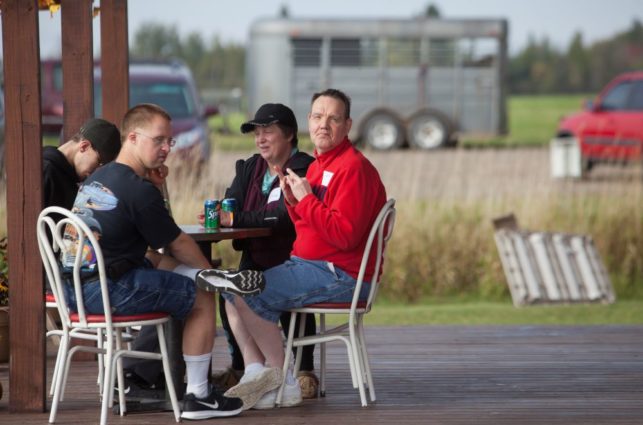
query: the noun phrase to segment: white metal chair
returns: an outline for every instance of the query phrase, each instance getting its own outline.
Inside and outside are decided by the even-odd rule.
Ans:
[[[365,393],[365,383],[368,387],[371,401],[375,402],[376,398],[364,335],[363,318],[371,309],[379,288],[383,255],[386,243],[392,235],[396,212],[394,199],[389,199],[381,210],[372,226],[364,251],[352,301],[344,303],[318,303],[290,310],[291,318],[285,350],[285,359],[283,369],[284,380],[277,396],[277,404],[281,403],[292,347],[298,347],[295,365],[295,372],[299,369],[303,346],[308,345],[320,344],[320,389],[321,397],[325,395],[326,349],[325,344],[331,341],[341,341],[346,344],[353,387],[358,389],[362,406],[367,406],[367,401]],[[369,294],[367,300],[360,300],[359,296],[372,249],[375,249],[374,264],[375,273],[372,280]],[[305,320],[305,314],[320,314],[318,335],[304,336]],[[324,316],[328,314],[342,314],[347,316],[347,322],[327,330]],[[302,314],[298,336],[295,338],[295,319],[297,314]]]
[[[61,320],[62,329],[60,347],[58,353],[54,375],[55,385],[49,421],[54,424],[59,403],[62,399],[72,356],[78,350],[94,352],[104,356],[104,371],[102,375],[102,404],[100,424],[105,425],[107,421],[107,413],[113,402],[115,376],[118,372],[119,394],[119,404],[121,415],[126,412],[123,385],[124,380],[121,357],[134,357],[146,359],[157,359],[162,361],[166,380],[167,391],[170,397],[176,421],[180,421],[179,406],[171,376],[163,325],[170,317],[167,313],[157,312],[125,316],[112,314],[107,288],[106,272],[102,252],[96,238],[87,225],[77,216],[68,210],[58,207],[48,207],[40,213],[37,223],[37,234],[41,256]],[[81,271],[85,240],[91,244],[96,260],[105,314],[87,314],[85,310],[82,290]],[[161,354],[123,349],[123,330],[131,326],[156,325]],[[63,249],[69,250],[75,260],[72,273],[73,289],[76,297],[78,312],[72,312],[68,307],[64,292],[65,279],[63,279],[58,258]],[[97,341],[95,347],[83,346],[69,347],[72,337]],[[70,247],[69,241],[65,241],[62,236],[65,226],[77,235],[78,241]],[[57,224],[50,214],[58,214],[64,216]],[[50,241],[47,235],[47,230],[52,237]]]
[[[50,391],[50,396],[54,395],[57,374],[59,369],[59,359],[64,358],[60,354],[62,348],[60,342],[61,338],[64,334],[63,329],[58,327],[54,317],[57,317],[58,307],[53,293],[47,292],[45,295],[46,319],[46,337],[51,339],[54,344],[58,346],[58,353],[53,373]],[[75,329],[70,331],[71,338],[91,341],[95,342],[99,349],[103,349],[104,338],[99,339],[97,335],[100,330]],[[99,393],[102,394],[103,390],[104,366],[104,357],[102,353],[98,353],[98,363],[97,384],[99,388]],[[133,331],[129,329],[122,334],[122,342],[126,342],[128,349],[131,349],[131,345],[134,338]],[[71,357],[78,351],[97,352],[92,348],[83,348],[86,346],[81,345],[71,348],[69,356]],[[61,393],[61,402],[64,398],[65,381],[63,382],[63,389]]]
[[[46,318],[47,330],[46,337],[51,339],[58,347],[58,352],[54,368],[50,390],[50,396],[54,395],[57,374],[59,373],[61,360],[65,357],[61,354],[65,348],[70,350],[69,358],[78,351],[98,352],[93,348],[82,345],[76,346],[70,349],[62,347],[61,339],[65,333],[64,329],[64,325],[59,329],[53,316],[53,310],[58,311],[58,307],[55,297],[50,291],[45,294]],[[68,331],[71,338],[91,341],[95,342],[97,347],[102,348],[103,340],[98,338],[97,330],[73,329]],[[98,358],[98,372],[97,383],[101,395],[103,390],[103,376],[104,372],[103,355],[99,353]],[[61,394],[61,402],[64,398],[64,384]]]

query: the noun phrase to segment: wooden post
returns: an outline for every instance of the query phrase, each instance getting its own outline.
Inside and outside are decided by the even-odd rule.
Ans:
[[[42,269],[36,236],[36,221],[42,206],[42,170],[39,49],[38,5],[36,0],[2,0],[2,19],[6,113],[5,141],[6,145],[5,161],[7,174],[7,225],[9,246],[10,316],[10,390],[9,411],[14,412],[42,412],[45,408],[45,358],[44,293]]]
[[[92,0],[66,0],[62,3],[61,12],[62,53],[63,85],[63,108],[64,112],[63,125],[63,140],[67,141],[78,132],[83,123],[88,119],[94,116],[93,91],[93,37],[92,27],[93,11]]]
[[[61,6],[62,63],[63,77],[63,108],[64,112],[63,127],[64,142],[68,140],[79,131],[83,123],[94,116],[94,90],[93,30],[92,26],[93,12],[93,0],[64,0]],[[95,359],[95,354],[86,352],[79,352],[72,358],[77,361]],[[95,345],[90,341],[74,341],[74,345]]]
[[[102,93],[108,93],[109,96],[102,95],[102,117],[120,127],[122,119],[129,106],[129,76],[128,72],[129,66],[128,43],[127,0],[113,0],[101,3],[100,17],[101,35],[101,69]]]

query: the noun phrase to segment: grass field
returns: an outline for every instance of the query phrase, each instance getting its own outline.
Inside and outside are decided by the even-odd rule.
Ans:
[[[380,172],[389,196],[397,199],[398,218],[395,233],[387,252],[382,302],[370,319],[379,324],[430,323],[552,323],[575,324],[606,323],[641,323],[643,302],[643,170],[639,167],[620,168],[598,167],[587,180],[555,180],[550,178],[548,144],[560,115],[579,110],[583,96],[523,96],[510,98],[509,105],[511,134],[503,139],[474,143],[488,149],[450,149],[434,151],[401,150],[389,152],[364,151]],[[534,230],[557,231],[588,234],[592,236],[609,272],[617,294],[615,305],[534,306],[520,309],[512,307],[505,279],[493,239],[492,218],[509,213],[515,213],[522,228]],[[237,134],[244,116],[228,116],[227,128],[236,134],[225,134],[221,116],[210,122],[215,129],[213,153],[207,166],[197,174],[173,168],[168,181],[174,215],[179,223],[193,223],[204,199],[222,197],[234,174],[234,160],[248,156],[255,150],[252,136]],[[219,243],[214,248],[226,266],[235,266],[240,257],[227,243]],[[0,235],[6,234],[6,209],[0,210]],[[311,146],[307,137],[301,137],[301,149],[310,152]],[[521,149],[501,149],[497,146],[525,146]],[[0,187],[0,204],[5,198],[4,187]]]
[[[643,301],[639,300],[618,301],[612,305],[593,304],[534,306],[515,308],[508,302],[489,302],[474,300],[430,299],[414,305],[389,303],[379,300],[370,314],[365,317],[366,324],[381,326],[446,324],[467,325],[540,325],[548,324],[571,325],[627,324],[643,324]],[[330,318],[329,323],[338,323]]]
[[[513,96],[509,98],[508,106],[509,122],[509,135],[505,138],[507,143],[511,145],[542,145],[548,143],[554,134],[561,116],[580,111],[584,100],[591,99],[591,95],[542,95],[540,96]]]

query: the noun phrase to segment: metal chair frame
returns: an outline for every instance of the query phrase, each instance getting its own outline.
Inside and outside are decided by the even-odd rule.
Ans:
[[[115,379],[117,374],[119,387],[119,404],[121,417],[126,412],[122,357],[130,357],[161,360],[166,378],[167,391],[170,397],[176,422],[180,422],[180,410],[171,374],[163,325],[171,317],[166,313],[150,313],[124,316],[112,314],[108,291],[104,260],[98,241],[87,225],[78,217],[70,211],[60,207],[47,207],[40,213],[37,223],[37,233],[40,253],[61,320],[61,340],[54,373],[54,392],[49,421],[55,423],[58,405],[63,398],[72,355],[78,351],[87,351],[99,354],[99,358],[104,356],[104,371],[99,378],[99,384],[102,390],[102,400],[100,424],[105,425],[107,421],[107,413],[113,402]],[[92,245],[96,258],[103,305],[105,310],[104,314],[88,314],[85,310],[82,290],[81,271],[83,246],[86,240]],[[73,268],[72,277],[78,312],[70,311],[64,293],[65,281],[62,277],[58,257],[65,244],[62,236],[65,226],[72,226],[79,238],[75,248],[75,263]],[[134,326],[156,325],[161,353],[134,351],[123,347],[123,331]],[[88,339],[97,342],[95,347],[81,345],[70,348],[72,338]],[[64,216],[57,224],[50,214],[58,214]],[[47,235],[47,229],[52,236],[51,241]]]
[[[396,212],[394,199],[389,199],[383,207],[373,223],[364,251],[352,301],[347,303],[319,303],[289,310],[291,314],[291,319],[286,344],[283,371],[284,380],[277,396],[277,404],[280,404],[283,394],[287,372],[293,347],[298,347],[295,363],[295,371],[299,370],[303,346],[308,345],[320,344],[320,395],[325,397],[326,343],[332,341],[343,341],[346,345],[353,387],[359,390],[361,404],[364,408],[368,404],[365,392],[365,385],[369,390],[370,401],[374,402],[376,398],[364,333],[363,318],[371,309],[380,285],[381,269],[385,247],[393,232]],[[373,243],[375,243],[374,274],[367,299],[363,301],[358,299],[369,262]],[[319,314],[320,329],[316,335],[304,336],[305,314]],[[326,314],[347,315],[347,322],[326,330]],[[302,315],[297,336],[295,336],[295,321],[297,313]]]

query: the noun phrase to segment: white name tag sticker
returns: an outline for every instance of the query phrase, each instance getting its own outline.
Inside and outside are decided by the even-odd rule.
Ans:
[[[268,203],[274,202],[279,200],[281,196],[281,188],[279,187],[275,187],[269,194],[269,196],[267,202]]]
[[[321,185],[325,187],[327,187],[331,180],[334,174],[335,173],[333,173],[329,171],[324,171],[323,174]]]

